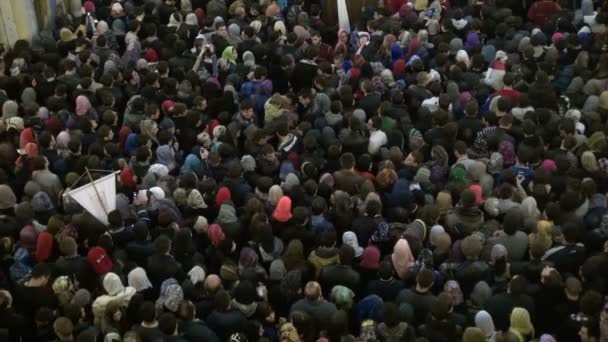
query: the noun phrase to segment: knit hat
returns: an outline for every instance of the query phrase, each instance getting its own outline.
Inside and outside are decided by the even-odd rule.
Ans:
[[[1,184],[0,187],[0,209],[8,209],[14,207],[16,204],[16,197],[10,186],[9,186],[5,184]]]
[[[113,266],[112,260],[110,258],[102,247],[95,247],[90,249],[87,255],[88,262],[91,266],[96,274],[103,274],[111,271]]]
[[[291,199],[287,196],[283,196],[279,201],[273,213],[272,217],[276,220],[280,222],[285,222],[289,221],[292,217],[291,209],[292,205]]]

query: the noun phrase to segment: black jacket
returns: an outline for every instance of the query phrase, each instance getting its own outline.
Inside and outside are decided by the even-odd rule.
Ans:
[[[153,284],[154,288],[160,291],[160,287],[163,281],[170,278],[175,278],[180,283],[184,280],[186,275],[177,261],[172,256],[156,254],[148,258],[148,262],[147,273],[152,284]]]
[[[206,320],[208,325],[217,335],[221,341],[226,341],[229,336],[234,333],[242,331],[244,324],[246,320],[244,316],[240,311],[236,310],[223,311],[213,310],[209,315]]]
[[[351,289],[356,295],[359,291],[361,277],[359,273],[350,266],[346,265],[335,264],[326,266],[321,269],[319,277],[321,288],[330,291],[337,285],[341,285]]]
[[[128,243],[126,249],[127,254],[130,260],[133,260],[138,266],[142,267],[146,267],[148,258],[155,253],[155,249],[154,244],[150,241],[133,241]]]
[[[381,297],[385,301],[394,301],[397,297],[400,291],[405,288],[405,284],[401,280],[394,278],[390,280],[377,279],[370,281],[367,285],[367,295],[375,294]]]
[[[295,65],[291,79],[291,84],[296,95],[301,89],[308,88],[312,88],[314,78],[317,74],[318,66],[313,62],[306,60],[301,60]]]
[[[55,264],[54,270],[56,277],[61,276],[67,276],[77,280],[81,288],[85,288],[91,290],[95,287],[95,283],[96,277],[90,265],[87,261],[85,257],[80,256],[61,257]]]
[[[220,342],[220,341],[216,334],[211,330],[207,326],[204,321],[180,321],[178,328],[178,332],[181,334],[184,339],[190,342],[201,341],[216,342]]]

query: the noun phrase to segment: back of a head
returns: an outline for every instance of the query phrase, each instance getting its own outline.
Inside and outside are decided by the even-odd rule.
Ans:
[[[504,232],[508,235],[514,235],[519,229],[523,228],[524,221],[521,212],[519,208],[513,208],[506,212],[503,222],[503,228]]]
[[[50,277],[52,273],[51,267],[46,263],[37,263],[32,269],[31,277],[34,279],[38,279],[44,277]]]
[[[150,301],[146,301],[140,306],[138,314],[139,314],[139,318],[144,322],[151,323],[155,321],[156,319],[156,311],[154,303]]]
[[[424,269],[420,271],[419,271],[416,278],[417,283],[420,288],[425,289],[430,288],[432,285],[434,280],[433,271],[432,271],[428,269]]]
[[[159,235],[161,236],[157,237],[154,243],[158,253],[163,254],[169,253],[171,249],[171,240],[165,235]]]
[[[164,334],[169,336],[174,335],[174,334],[177,330],[177,320],[174,314],[169,312],[166,312],[161,315],[158,321],[158,327],[160,331]]]
[[[353,260],[355,256],[355,253],[354,248],[347,244],[343,244],[340,248],[339,253],[340,264],[345,265],[351,265]]]
[[[321,295],[321,288],[319,284],[319,283],[313,281],[306,283],[304,290],[304,294],[307,299],[311,301],[315,301],[319,299]]]

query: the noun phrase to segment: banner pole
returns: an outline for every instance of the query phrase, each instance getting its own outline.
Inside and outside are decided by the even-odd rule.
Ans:
[[[85,170],[88,177],[90,181],[101,204],[103,208],[106,215],[108,214],[108,211],[103,200],[102,199],[100,194],[90,173],[89,169],[86,167],[85,166]]]

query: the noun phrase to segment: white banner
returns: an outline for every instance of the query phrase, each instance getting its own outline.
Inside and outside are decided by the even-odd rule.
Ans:
[[[78,188],[68,192],[68,195],[81,205],[87,211],[105,225],[108,225],[107,214],[116,208],[116,176],[115,172],[110,174]]]
[[[348,12],[346,2],[346,0],[327,0],[330,1],[337,1],[338,16],[339,26],[340,29],[344,30],[349,33],[351,32],[350,28]]]

